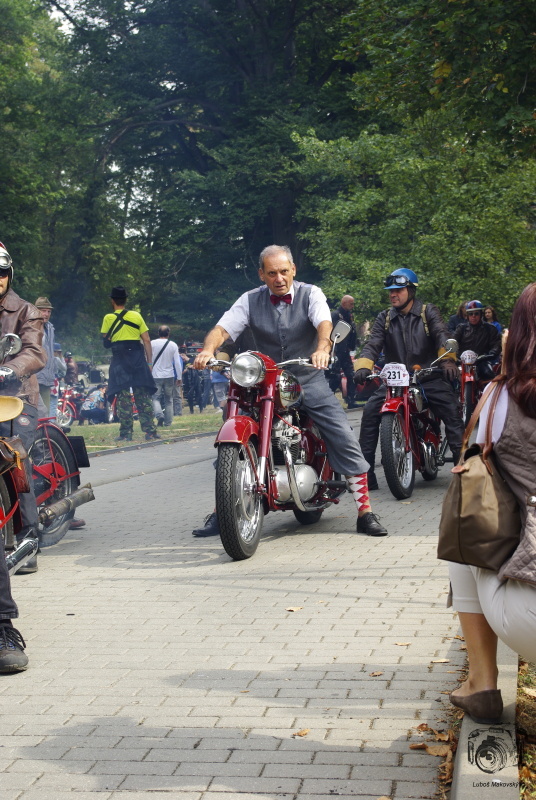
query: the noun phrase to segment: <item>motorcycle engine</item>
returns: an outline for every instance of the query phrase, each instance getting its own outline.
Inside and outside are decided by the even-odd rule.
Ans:
[[[304,455],[301,448],[301,433],[297,426],[292,414],[288,413],[274,420],[272,431],[272,451],[276,474],[275,478],[278,494],[278,502],[285,503],[293,500],[283,453],[285,449],[289,447],[294,467],[294,471],[300,499],[304,502],[308,501],[315,495],[318,476],[315,470],[311,466],[297,462],[302,461]]]
[[[294,465],[301,458],[301,433],[294,425],[294,420],[292,414],[288,413],[279,418],[275,418],[272,427],[272,434],[271,436],[274,465],[285,465],[283,451],[289,445]]]

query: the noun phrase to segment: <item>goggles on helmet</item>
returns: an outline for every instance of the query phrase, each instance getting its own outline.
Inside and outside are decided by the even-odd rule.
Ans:
[[[12,260],[7,251],[0,251],[0,269],[8,270],[12,265]]]
[[[404,275],[390,275],[384,279],[384,287],[390,287],[403,288],[413,285],[411,281]]]

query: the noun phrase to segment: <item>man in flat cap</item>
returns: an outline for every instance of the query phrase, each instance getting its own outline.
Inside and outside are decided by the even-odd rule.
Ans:
[[[54,308],[47,297],[42,296],[37,298],[34,305],[39,310],[40,314],[44,321],[43,336],[42,346],[46,352],[47,362],[43,368],[36,375],[39,386],[39,393],[46,410],[45,416],[50,416],[51,389],[54,385],[55,381],[54,342],[54,326],[50,321],[51,313]]]
[[[133,413],[131,399],[131,389],[134,396],[141,427],[147,440],[159,439],[153,415],[152,396],[157,389],[151,373],[152,363],[152,348],[147,326],[141,315],[137,312],[126,309],[127,293],[123,286],[113,287],[110,296],[113,312],[104,317],[101,329],[104,347],[111,348],[112,354],[109,376],[108,397],[110,401],[117,395],[117,413],[120,424],[119,435],[115,441],[132,441],[133,427]]]

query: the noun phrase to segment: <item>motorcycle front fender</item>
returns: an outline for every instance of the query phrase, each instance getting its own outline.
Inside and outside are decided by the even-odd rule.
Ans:
[[[244,444],[253,436],[259,436],[259,426],[257,422],[251,418],[246,416],[237,416],[229,419],[223,424],[218,433],[215,442],[215,447],[222,443],[235,443]]]
[[[384,402],[379,413],[390,412],[396,413],[403,404],[403,397],[392,397]]]

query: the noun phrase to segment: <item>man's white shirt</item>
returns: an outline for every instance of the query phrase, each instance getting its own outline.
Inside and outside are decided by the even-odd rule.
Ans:
[[[221,317],[217,324],[225,330],[233,341],[250,325],[249,292],[242,294],[229,310]],[[318,286],[312,285],[309,299],[308,318],[316,329],[324,321],[331,322],[331,313],[324,293]],[[279,313],[283,313],[286,303],[279,303],[276,307]],[[294,301],[295,288],[293,284],[290,290],[291,300]]]
[[[173,342],[167,339],[161,338],[151,340],[153,366],[152,371],[153,378],[161,379],[164,378],[175,378],[181,381],[182,373],[182,359],[180,358],[178,346]],[[155,366],[156,357],[167,342],[169,342],[163,351]]]

